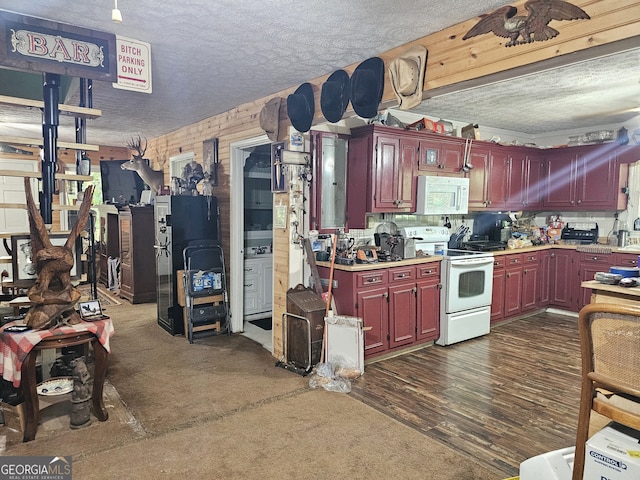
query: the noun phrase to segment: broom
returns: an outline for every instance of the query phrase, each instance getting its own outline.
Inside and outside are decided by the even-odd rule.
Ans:
[[[333,277],[335,261],[335,257],[337,241],[337,233],[333,238],[331,257],[329,280],[326,302],[325,318],[328,316],[331,304],[332,292]],[[327,328],[325,320],[323,330],[323,337],[321,354],[320,363],[324,363],[326,346]]]

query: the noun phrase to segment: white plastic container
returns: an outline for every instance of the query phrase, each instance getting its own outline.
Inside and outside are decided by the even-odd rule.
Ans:
[[[542,454],[528,459],[520,464],[520,480],[571,480],[574,460],[575,448],[574,446]]]

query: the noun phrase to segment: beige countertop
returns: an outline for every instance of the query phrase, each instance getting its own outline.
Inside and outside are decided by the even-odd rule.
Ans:
[[[405,266],[416,265],[433,262],[440,262],[443,258],[443,256],[437,255],[432,255],[424,257],[418,257],[410,259],[406,259],[397,261],[391,261],[371,263],[347,265],[335,264],[334,269],[339,270],[354,272],[389,268]],[[318,261],[315,263],[320,267],[330,268],[331,264],[330,262]]]
[[[556,244],[545,244],[543,245],[489,252],[495,256],[499,256],[548,250],[553,249],[558,249],[575,250],[581,247],[585,247],[585,252],[588,247],[594,247],[594,252],[602,254],[607,253],[609,248],[612,253],[640,254],[640,253],[606,245],[586,245],[582,246],[578,245]],[[338,270],[349,271],[354,272],[396,267],[400,266],[415,265],[432,262],[441,261],[444,256],[436,255],[430,255],[428,256],[402,260],[364,264],[342,265],[337,264],[333,267]],[[317,266],[330,268],[331,264],[327,261],[316,261]],[[616,287],[625,293],[630,288]],[[602,252],[595,251],[597,248],[603,248]],[[640,292],[640,287],[634,287],[630,289],[637,288]]]

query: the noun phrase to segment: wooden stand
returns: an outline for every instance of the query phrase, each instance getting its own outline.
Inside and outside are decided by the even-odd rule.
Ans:
[[[33,347],[23,363],[21,370],[22,379],[21,387],[25,398],[24,407],[25,420],[23,441],[28,442],[35,439],[40,415],[36,377],[36,359],[39,350],[56,349],[72,346],[83,345],[91,343],[93,347],[95,362],[92,397],[93,412],[99,421],[104,421],[108,420],[108,413],[103,402],[103,387],[106,376],[108,353],[99,340],[92,332],[82,332],[55,336],[46,338]]]

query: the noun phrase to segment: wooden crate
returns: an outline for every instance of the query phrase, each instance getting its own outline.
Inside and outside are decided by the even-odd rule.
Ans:
[[[5,427],[22,432],[24,432],[25,424],[25,404],[21,403],[15,406],[6,403],[2,403],[2,412],[4,417]]]

